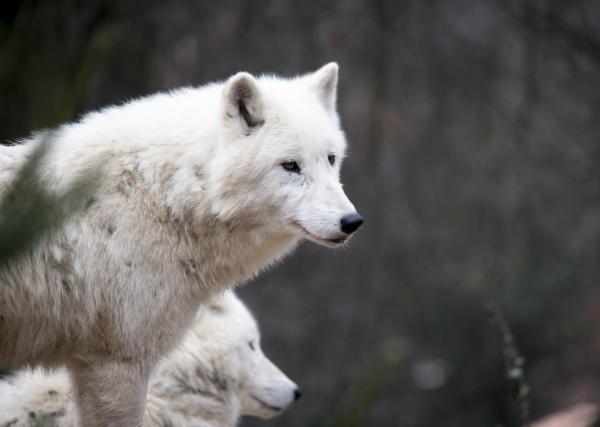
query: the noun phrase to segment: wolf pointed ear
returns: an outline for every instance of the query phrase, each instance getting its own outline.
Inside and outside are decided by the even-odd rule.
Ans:
[[[336,109],[337,85],[338,79],[338,72],[339,68],[337,62],[332,62],[325,65],[315,72],[310,76],[311,82],[311,86],[315,89],[320,100],[327,110],[334,112]]]
[[[227,80],[224,88],[223,95],[225,107],[225,114],[228,119],[238,120],[241,124],[246,134],[250,134],[253,128],[261,126],[264,122],[264,111],[263,100],[256,80],[251,74],[244,72],[239,72]]]

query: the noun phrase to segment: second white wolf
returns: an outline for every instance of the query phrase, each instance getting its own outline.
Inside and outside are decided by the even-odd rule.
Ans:
[[[257,324],[245,305],[231,292],[227,292],[213,303],[199,310],[194,325],[186,335],[181,345],[158,365],[150,380],[145,420],[145,426],[158,427],[170,426],[191,427],[234,427],[240,415],[270,418],[279,414],[301,395],[300,389],[263,354]],[[72,389],[67,372],[62,369],[54,372],[38,370],[21,372],[0,382],[0,426],[28,427],[37,422],[58,427],[77,427],[77,420]]]

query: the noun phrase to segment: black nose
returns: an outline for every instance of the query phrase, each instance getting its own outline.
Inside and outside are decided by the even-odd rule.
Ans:
[[[297,401],[302,396],[303,392],[300,388],[296,388],[294,391],[294,400]]]
[[[347,234],[350,234],[357,230],[363,223],[363,219],[359,213],[355,211],[355,213],[350,214],[343,217],[340,222],[341,228],[342,231]]]

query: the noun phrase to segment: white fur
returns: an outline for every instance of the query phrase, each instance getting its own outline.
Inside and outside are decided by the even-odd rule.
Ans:
[[[160,357],[170,350],[190,323],[200,303],[233,284],[247,280],[291,251],[302,237],[329,246],[337,246],[349,237],[340,231],[340,218],[355,211],[339,183],[339,168],[347,145],[334,107],[338,65],[330,63],[315,73],[292,79],[238,73],[225,82],[153,95],[86,115],[80,121],[53,131],[50,149],[39,168],[40,177],[50,191],[61,193],[80,177],[100,170],[102,176],[83,203],[88,209],[71,217],[59,232],[47,237],[29,253],[0,270],[0,369],[14,369],[29,365],[56,366],[66,363],[73,376],[80,414],[86,426],[141,425],[148,374]],[[20,146],[0,148],[0,195],[35,146],[45,140],[41,134]],[[301,168],[300,174],[284,170],[282,162],[294,160]],[[337,156],[333,167],[327,162],[330,154]]]
[[[240,300],[230,291],[208,307],[200,309],[193,327],[188,331],[182,344],[164,360],[160,362],[150,378],[145,426],[233,427],[241,415],[258,416],[262,418],[270,418],[279,414],[294,401],[297,386],[262,353],[258,328],[252,315]],[[4,381],[0,381],[0,426],[29,427],[33,422],[50,424],[59,427],[74,427],[77,422],[72,390],[67,372],[63,369],[52,372],[37,370],[22,371]]]

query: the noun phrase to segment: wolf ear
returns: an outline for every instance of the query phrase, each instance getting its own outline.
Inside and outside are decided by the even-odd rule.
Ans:
[[[317,92],[319,99],[326,109],[333,112],[336,110],[337,85],[338,79],[338,72],[339,68],[337,62],[332,62],[325,65],[311,75],[311,85]]]
[[[226,81],[223,94],[226,118],[236,120],[241,124],[246,134],[249,135],[253,129],[261,126],[264,122],[263,109],[264,111],[263,100],[255,78],[251,74],[244,72],[239,72]]]

